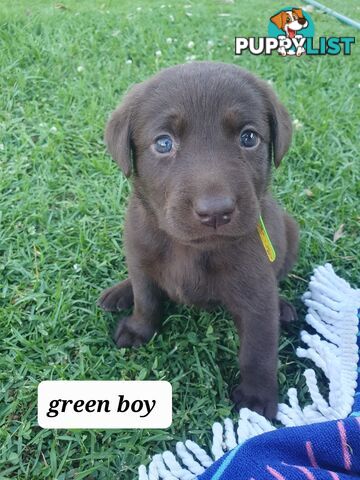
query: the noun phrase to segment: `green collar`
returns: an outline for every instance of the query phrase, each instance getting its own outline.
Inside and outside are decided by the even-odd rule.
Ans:
[[[260,214],[259,222],[257,226],[257,230],[259,234],[262,243],[267,255],[270,262],[274,262],[276,258],[276,253],[269,236],[264,223],[262,216]]]

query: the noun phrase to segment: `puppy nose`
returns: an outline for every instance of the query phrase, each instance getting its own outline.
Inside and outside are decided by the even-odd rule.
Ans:
[[[194,209],[197,217],[203,225],[215,228],[215,229],[230,222],[232,214],[235,208],[235,200],[230,197],[223,196],[215,197],[210,196],[199,198],[194,205]]]
[[[300,25],[304,25],[305,24],[307,20],[304,18],[298,18],[298,23],[299,21]]]

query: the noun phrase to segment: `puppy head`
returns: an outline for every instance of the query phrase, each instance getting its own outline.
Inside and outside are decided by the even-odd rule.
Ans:
[[[144,83],[135,85],[111,117],[106,128],[105,140],[110,152],[126,176],[133,175],[135,193],[149,213],[155,217],[160,228],[182,243],[196,245],[200,247],[236,239],[247,234],[255,229],[260,215],[260,203],[269,183],[271,160],[277,167],[288,149],[291,139],[291,122],[288,114],[267,84],[244,70],[232,65],[207,62],[196,62],[166,69]]]
[[[301,9],[292,8],[292,10],[282,11],[270,18],[271,21],[280,29],[286,32],[289,37],[294,38],[298,31],[308,26],[308,22],[307,22]]]

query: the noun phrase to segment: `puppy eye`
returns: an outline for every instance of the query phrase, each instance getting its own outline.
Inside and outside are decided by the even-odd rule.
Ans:
[[[158,137],[155,142],[155,148],[157,152],[164,154],[164,153],[168,153],[172,150],[173,146],[173,142],[170,136],[166,135],[161,135],[163,136]]]
[[[257,133],[252,130],[246,130],[240,134],[240,144],[242,147],[249,148],[255,147],[258,143],[259,139]]]

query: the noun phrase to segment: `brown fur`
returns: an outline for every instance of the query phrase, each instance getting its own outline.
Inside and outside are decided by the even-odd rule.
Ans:
[[[243,69],[222,63],[198,62],[165,69],[146,82],[134,86],[111,117],[106,130],[106,141],[109,151],[127,176],[133,173],[133,189],[126,217],[125,240],[129,278],[105,291],[99,301],[101,308],[114,311],[134,305],[133,314],[120,320],[114,336],[117,347],[138,346],[150,340],[160,324],[163,300],[169,298],[177,302],[206,308],[221,304],[231,313],[242,341],[240,355],[241,383],[232,392],[236,407],[246,406],[270,417],[275,417],[277,406],[277,359],[279,320],[290,321],[297,317],[294,308],[278,296],[278,280],[287,274],[295,261],[298,245],[298,231],[296,223],[276,203],[269,193],[271,159],[278,166],[291,142],[291,122],[287,112],[267,84]],[[202,198],[220,198],[232,198],[235,206],[229,222],[213,229],[202,223],[194,210]],[[277,254],[275,262],[270,264],[256,229],[261,214]],[[262,137],[259,145],[252,149],[241,148],[238,137],[245,125],[250,125]],[[157,153],[152,145],[160,134],[171,134],[176,145],[175,151],[165,155]]]

